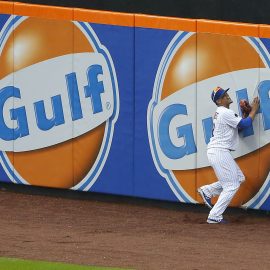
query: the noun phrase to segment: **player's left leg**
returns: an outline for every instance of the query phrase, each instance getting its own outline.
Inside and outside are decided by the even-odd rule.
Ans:
[[[216,182],[211,184],[202,186],[197,190],[199,194],[203,200],[205,204],[208,208],[212,209],[213,205],[211,199],[211,198],[216,196],[220,194],[222,190],[222,187],[220,183],[218,182]]]
[[[206,185],[199,187],[202,189],[206,196],[210,198],[220,195],[220,194],[222,191],[222,187],[219,181],[213,183],[212,184]]]

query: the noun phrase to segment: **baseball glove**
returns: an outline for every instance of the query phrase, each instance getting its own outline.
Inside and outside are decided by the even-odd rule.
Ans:
[[[244,118],[248,117],[250,112],[251,112],[252,108],[248,101],[244,99],[243,99],[239,101],[239,105],[242,113],[242,117]]]

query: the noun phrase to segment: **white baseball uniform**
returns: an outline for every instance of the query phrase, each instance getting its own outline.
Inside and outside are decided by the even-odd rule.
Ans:
[[[210,165],[212,166],[218,179],[218,181],[212,184],[203,186],[201,188],[207,197],[219,196],[218,200],[210,212],[208,218],[213,219],[218,221],[224,218],[222,215],[240,186],[240,185],[245,179],[244,175],[231,155],[231,151],[235,150],[238,143],[238,130],[237,126],[242,118],[237,116],[233,111],[222,106],[221,106],[216,109],[213,121],[213,135],[207,147],[207,154]]]

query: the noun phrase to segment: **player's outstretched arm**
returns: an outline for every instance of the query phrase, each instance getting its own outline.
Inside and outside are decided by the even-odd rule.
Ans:
[[[260,104],[258,96],[257,98],[256,96],[253,100],[252,104],[251,105],[252,109],[250,113],[249,114],[249,118],[250,116],[253,121],[254,119],[256,114],[259,108],[259,104]]]
[[[248,117],[245,117],[241,119],[238,125],[238,128],[241,130],[247,128],[251,126],[257,112],[259,108],[259,98],[257,97],[255,97],[251,105],[251,109],[248,115]]]

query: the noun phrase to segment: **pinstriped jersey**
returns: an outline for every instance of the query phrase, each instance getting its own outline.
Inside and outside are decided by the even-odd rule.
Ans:
[[[238,143],[238,130],[237,126],[242,118],[238,116],[230,109],[229,109],[222,106],[218,107],[215,113],[213,120],[213,129],[212,136],[208,145],[207,149],[214,148],[222,148],[226,149],[235,150]]]

